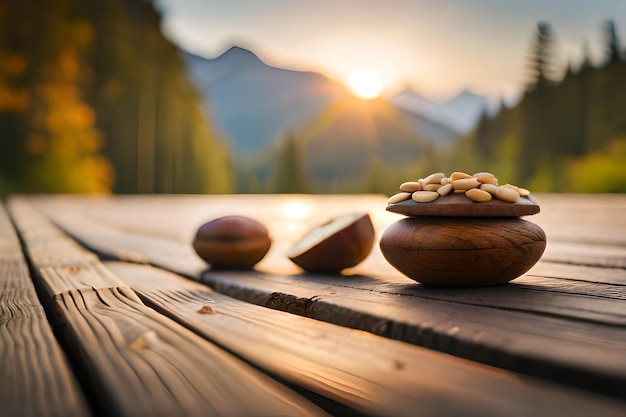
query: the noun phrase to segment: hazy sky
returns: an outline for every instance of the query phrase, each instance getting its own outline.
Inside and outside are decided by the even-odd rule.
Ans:
[[[602,54],[602,26],[607,19],[613,19],[623,40],[622,47],[626,49],[626,0],[282,0],[156,0],[164,15],[163,23],[166,36],[187,50],[208,57],[216,57],[233,44],[250,49],[268,64],[287,68],[318,71],[345,84],[350,73],[363,69],[376,71],[381,75],[388,95],[409,87],[434,99],[442,99],[466,87],[480,94],[512,96],[523,86],[526,61],[536,23],[541,20],[549,22],[554,29],[556,42],[555,47],[562,68],[567,61],[580,62],[583,43],[587,42],[593,58],[597,60]]]

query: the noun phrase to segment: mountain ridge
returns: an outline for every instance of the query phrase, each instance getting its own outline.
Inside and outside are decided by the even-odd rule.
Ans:
[[[485,111],[491,116],[497,114],[501,106],[500,101],[495,99],[476,94],[468,89],[463,89],[452,97],[446,100],[439,102],[434,101],[422,95],[410,88],[408,88],[389,99],[394,105],[407,111],[418,114],[425,115],[433,120],[445,125],[461,135],[468,134],[476,125],[481,116]]]
[[[395,177],[409,171],[436,149],[448,146],[477,123],[487,99],[467,91],[462,92],[451,100],[443,103],[437,103],[413,92],[407,93],[404,99],[379,97],[371,100],[364,100],[357,97],[344,86],[319,73],[280,68],[269,65],[251,51],[234,45],[214,58],[206,58],[184,52],[190,77],[199,90],[206,114],[229,145],[241,190],[252,190],[260,184],[271,184],[278,166],[289,164],[286,159],[297,158],[296,152],[302,152],[300,167],[304,176],[310,180],[313,188],[320,192],[346,192],[363,191],[364,178]],[[242,184],[258,184],[253,187]]]
[[[197,87],[202,97],[206,112],[216,123],[218,131],[228,138],[236,154],[248,154],[260,151],[266,148],[287,131],[296,130],[309,121],[337,96],[342,93],[342,87],[321,74],[313,72],[282,69],[268,65],[255,54],[241,47],[234,46],[215,58],[206,58],[183,51],[183,57],[187,64],[190,77]]]
[[[286,69],[269,65],[253,52],[234,44],[214,58],[203,57],[186,51],[182,51],[191,78],[200,91],[207,115],[215,121],[217,130],[229,140],[232,150],[238,155],[246,155],[265,149],[287,133],[301,129],[335,100],[349,93],[344,86],[317,72]],[[430,138],[435,145],[445,144],[458,134],[458,129],[450,128],[446,120],[435,117],[437,112],[418,111],[410,106],[399,105],[392,97],[390,102],[404,114],[408,124],[413,127],[420,136]]]

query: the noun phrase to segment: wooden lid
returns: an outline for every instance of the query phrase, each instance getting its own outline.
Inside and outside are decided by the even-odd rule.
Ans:
[[[540,212],[540,208],[537,202],[532,196],[524,197],[520,197],[519,201],[515,203],[505,202],[500,200],[494,199],[488,202],[475,202],[466,197],[464,194],[451,194],[443,196],[432,202],[424,203],[418,203],[411,199],[406,200],[395,204],[389,204],[386,209],[388,211],[409,216],[444,216],[467,217],[517,217],[536,214]]]

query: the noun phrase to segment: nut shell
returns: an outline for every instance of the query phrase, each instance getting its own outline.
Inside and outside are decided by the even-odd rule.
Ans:
[[[356,213],[337,218],[310,231],[291,248],[287,255],[290,260],[305,270],[313,272],[334,273],[356,265],[362,261],[368,256],[372,249],[375,237],[375,232],[369,213]]]
[[[265,256],[271,247],[271,241],[267,228],[259,222],[249,217],[233,215],[221,217],[208,222],[199,227],[193,242],[193,248],[202,259],[213,267],[218,268],[231,268],[242,269],[251,268]]]

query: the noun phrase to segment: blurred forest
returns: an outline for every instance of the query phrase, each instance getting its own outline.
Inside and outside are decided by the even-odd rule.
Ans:
[[[45,0],[0,0],[0,192],[149,193],[211,193],[232,191],[232,178],[226,146],[218,142],[201,110],[197,94],[187,78],[177,47],[164,38],[160,30],[160,17],[151,2],[136,0]]]
[[[564,71],[556,66],[557,47],[553,28],[548,23],[540,22],[531,34],[527,62],[527,80],[523,96],[515,106],[509,108],[502,104],[498,113],[490,115],[487,108],[473,132],[443,147],[430,144],[414,136],[389,142],[394,135],[382,127],[379,120],[374,131],[382,135],[374,147],[395,151],[411,161],[388,160],[380,153],[367,163],[368,167],[356,181],[337,183],[337,181],[311,182],[316,164],[328,172],[338,174],[342,168],[358,169],[353,164],[361,155],[358,151],[360,146],[374,146],[354,142],[350,144],[352,151],[340,148],[335,144],[311,141],[306,132],[292,132],[281,142],[271,158],[279,175],[271,176],[263,189],[268,192],[297,192],[301,190],[316,192],[393,193],[401,182],[418,179],[432,172],[493,172],[503,181],[526,187],[535,192],[626,192],[626,52],[622,49],[614,22],[608,21],[600,28],[604,36],[604,56],[599,64],[592,64],[587,47],[581,44],[585,58],[579,65],[571,65]],[[374,121],[375,117],[370,115],[352,122],[354,127]],[[381,103],[366,102],[350,105],[373,108]],[[263,178],[262,172],[256,172],[254,178]],[[362,142],[373,140],[362,134]],[[405,144],[410,139],[414,145],[412,149]],[[335,131],[335,138],[342,138],[340,131]],[[322,157],[315,155],[331,149]],[[257,190],[264,184],[254,183]],[[304,161],[294,165],[294,160]]]
[[[605,44],[603,61],[595,67],[591,62],[587,48],[583,45],[585,60],[576,68],[569,67],[562,77],[556,78],[554,31],[548,23],[539,23],[529,51],[528,66],[528,86],[522,99],[514,108],[504,108],[492,118],[484,114],[474,132],[432,160],[438,162],[422,161],[426,172],[442,168],[440,161],[446,161],[445,170],[455,170],[462,166],[465,171],[492,171],[509,182],[520,184],[534,191],[567,192],[626,192],[626,54],[621,46],[614,23],[608,20],[603,27]]]
[[[116,193],[329,192],[373,192],[394,193],[399,183],[436,171],[492,171],[500,178],[538,192],[626,192],[626,57],[612,21],[604,24],[605,54],[602,63],[593,65],[589,58],[564,72],[555,67],[555,33],[548,23],[539,23],[529,46],[527,87],[519,104],[491,116],[486,112],[473,132],[443,148],[421,144],[406,145],[399,153],[409,161],[410,169],[395,170],[380,159],[368,161],[368,168],[357,182],[325,190],[311,181],[308,164],[325,147],[303,137],[310,133],[289,131],[273,148],[264,151],[271,162],[264,178],[251,168],[241,181],[247,167],[234,167],[227,142],[219,138],[209,117],[201,110],[201,98],[187,76],[178,48],[161,35],[160,16],[151,1],[133,0],[0,0],[0,194],[17,192]],[[351,166],[341,153],[336,163]],[[380,147],[387,152],[392,141]],[[316,169],[333,170],[322,164]]]

